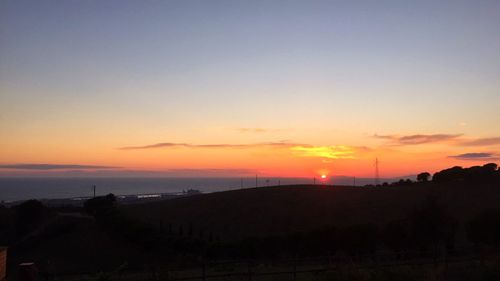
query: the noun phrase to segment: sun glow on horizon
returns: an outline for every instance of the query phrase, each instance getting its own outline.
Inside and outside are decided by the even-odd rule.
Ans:
[[[336,146],[295,146],[291,148],[292,152],[297,156],[304,157],[318,157],[328,159],[356,159],[354,154],[355,152],[353,148],[348,146],[342,145]]]
[[[237,177],[257,174],[264,176],[317,178],[332,182],[339,176],[374,177],[374,158],[380,157],[380,178],[413,175],[423,171],[434,172],[448,167],[480,165],[500,159],[498,74],[500,40],[496,40],[500,23],[499,6],[466,1],[458,6],[452,1],[414,1],[400,5],[381,3],[368,9],[354,0],[340,5],[334,1],[296,1],[284,6],[278,1],[231,1],[201,1],[195,5],[187,1],[128,1],[114,11],[100,1],[65,1],[64,5],[48,5],[42,1],[0,1],[0,133],[0,176],[150,176]],[[71,15],[71,32],[58,22],[67,22]]]

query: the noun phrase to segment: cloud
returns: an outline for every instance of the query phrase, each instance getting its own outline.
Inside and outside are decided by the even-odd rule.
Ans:
[[[453,141],[462,136],[461,134],[420,134],[403,136],[393,135],[379,135],[375,134],[373,137],[375,138],[388,140],[395,145],[414,145],[434,143],[438,143],[450,141]]]
[[[276,129],[258,128],[234,128],[236,129],[232,129],[241,133],[270,133],[286,131],[283,129]]]
[[[500,137],[494,137],[490,138],[481,138],[470,140],[464,141],[460,143],[461,145],[466,146],[483,146],[500,145]]]
[[[4,169],[27,170],[54,170],[71,169],[75,170],[102,169],[115,169],[119,167],[105,166],[86,165],[68,164],[40,164],[26,163],[21,164],[6,164],[0,165],[0,169]]]
[[[500,159],[500,156],[496,155],[492,153],[478,152],[474,152],[476,153],[466,153],[457,155],[449,156],[447,157],[463,160],[493,160]]]
[[[294,154],[300,157],[317,157],[327,159],[355,159],[354,152],[355,152],[352,147],[344,146],[295,146],[291,148],[291,149]]]
[[[212,149],[237,149],[260,148],[285,149],[289,149],[295,157],[315,157],[324,159],[355,159],[355,151],[371,151],[371,149],[365,146],[355,147],[341,145],[319,146],[308,144],[303,144],[287,142],[282,142],[272,142],[249,144],[201,144],[175,143],[167,142],[141,146],[130,146],[117,148],[121,150],[142,150],[149,149],[172,148]]]
[[[235,168],[196,168],[194,169],[175,169],[153,170],[116,169],[76,169],[67,170],[63,169],[41,170],[4,170],[0,169],[0,177],[98,177],[152,177],[188,177],[192,178],[215,177],[234,177],[249,176],[257,174],[262,174],[262,171],[253,169]]]
[[[440,143],[447,142],[454,145],[461,146],[489,146],[500,145],[500,137],[481,138],[471,139],[463,138],[461,134],[419,134],[402,136],[396,135],[378,135],[376,134],[372,136],[375,138],[387,140],[393,145],[403,146],[404,145],[414,145],[434,143]]]
[[[273,142],[250,144],[200,144],[178,143],[174,143],[167,142],[163,143],[158,143],[149,145],[139,146],[130,146],[118,148],[121,150],[141,150],[146,149],[169,148],[182,147],[189,148],[243,148],[266,147],[288,147],[298,145],[298,144],[289,143],[285,142]]]
[[[154,174],[168,176],[200,176],[198,175],[207,176],[222,176],[243,175],[252,175],[258,172],[252,169],[241,169],[227,168],[229,169],[221,168],[204,168],[202,169],[168,169],[168,170],[152,172]]]
[[[222,176],[220,177],[232,176],[249,175],[253,175],[258,172],[252,169],[236,168],[200,168],[184,169],[180,168],[180,169],[147,170],[135,170],[131,169],[117,170],[104,170],[85,172],[84,173],[88,175],[97,176],[95,175],[104,176],[115,176],[138,177],[205,177]]]

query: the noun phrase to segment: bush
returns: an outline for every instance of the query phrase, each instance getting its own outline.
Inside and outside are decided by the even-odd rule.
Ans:
[[[383,229],[382,233],[381,238],[385,246],[389,249],[393,251],[398,254],[405,250],[409,248],[410,239],[409,226],[407,220],[396,220],[388,223]]]
[[[421,250],[426,251],[431,247],[434,255],[438,255],[440,248],[445,247],[450,250],[454,247],[455,235],[456,233],[457,221],[447,214],[443,206],[438,203],[437,199],[433,197],[429,197],[423,206],[413,212],[409,216],[410,230],[412,242]]]
[[[376,250],[377,246],[379,242],[379,231],[377,225],[372,223],[368,223],[364,224],[359,224],[350,226],[339,230],[338,240],[339,248],[340,249],[351,255],[360,254],[374,254]]]
[[[103,214],[104,213],[109,211],[115,207],[116,201],[116,197],[112,194],[107,194],[109,195],[97,197],[89,199],[84,203],[84,207],[86,212],[94,216],[98,216]]]
[[[497,248],[500,244],[500,209],[489,209],[482,212],[477,215],[468,223],[466,228],[467,234],[467,238],[472,242],[478,246],[484,246]]]
[[[22,203],[16,207],[16,227],[18,234],[24,235],[40,226],[44,220],[50,215],[49,209],[44,206],[40,201],[36,200],[29,200]]]

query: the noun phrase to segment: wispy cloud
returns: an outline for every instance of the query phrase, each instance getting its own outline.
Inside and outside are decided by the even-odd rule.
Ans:
[[[291,149],[295,155],[302,157],[317,157],[327,159],[355,159],[355,152],[353,148],[348,146],[295,146],[291,148]]]
[[[272,133],[286,131],[283,129],[278,129],[260,128],[247,128],[243,127],[245,128],[236,128],[232,130],[237,131],[241,133]]]
[[[257,173],[262,174],[262,171],[253,169],[235,168],[197,168],[193,169],[174,169],[152,170],[117,169],[72,169],[68,170],[64,169],[36,170],[30,170],[18,169],[14,170],[4,169],[0,169],[0,177],[188,177],[192,178],[213,177],[235,177],[255,175]]]
[[[157,174],[162,175],[188,176],[196,176],[200,175],[207,176],[221,176],[242,175],[252,175],[256,173],[256,170],[250,169],[234,169],[226,168],[228,169],[218,168],[217,169],[211,168],[205,168],[203,169],[172,169],[156,172]]]
[[[355,151],[368,151],[371,149],[367,147],[354,147],[342,145],[332,145],[318,146],[309,144],[305,144],[286,142],[270,142],[250,144],[201,144],[179,143],[163,142],[165,143],[158,143],[149,145],[120,147],[119,150],[141,150],[167,148],[181,148],[204,149],[242,149],[259,148],[282,149],[289,149],[295,157],[315,157],[325,159],[355,159]]]
[[[449,158],[453,158],[463,160],[496,160],[500,159],[500,156],[492,153],[480,152],[476,152],[472,153],[467,153],[456,155],[448,156]]]
[[[163,143],[158,143],[149,145],[139,146],[130,146],[118,148],[121,150],[140,150],[147,149],[170,148],[180,147],[191,148],[210,148],[214,149],[221,148],[243,148],[266,147],[289,147],[294,146],[300,144],[296,144],[284,142],[269,142],[265,143],[245,144],[201,144],[179,143],[174,143],[167,142]]]
[[[460,145],[467,146],[485,146],[500,145],[500,137],[494,137],[490,138],[481,138],[470,140],[466,140],[460,143]]]
[[[376,133],[373,137],[375,138],[388,140],[394,145],[414,145],[434,143],[439,143],[458,140],[457,139],[463,135],[461,134],[419,134],[402,136],[396,135],[378,135]]]
[[[400,146],[409,145],[415,145],[437,143],[448,143],[457,146],[491,146],[500,145],[500,137],[480,138],[467,138],[460,134],[426,134],[404,135],[378,135],[376,134],[372,137],[379,139],[387,140],[390,145]]]
[[[22,164],[6,164],[0,165],[0,169],[4,169],[27,170],[59,170],[68,169],[77,170],[81,170],[96,169],[94,170],[103,169],[115,169],[119,167],[105,166],[88,165],[68,164],[41,164],[25,163]]]

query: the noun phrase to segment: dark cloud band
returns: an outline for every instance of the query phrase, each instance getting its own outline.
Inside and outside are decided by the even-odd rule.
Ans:
[[[476,153],[466,153],[457,155],[449,156],[447,157],[452,158],[464,160],[495,160],[500,158],[500,156],[496,155],[492,153],[478,152],[474,152]]]
[[[459,134],[417,134],[415,135],[400,136],[396,135],[374,135],[373,137],[375,138],[388,140],[397,145],[417,145],[422,144],[437,143],[455,140],[463,135]]]
[[[179,143],[175,143],[166,142],[162,143],[158,143],[149,145],[139,146],[130,146],[118,148],[121,150],[138,150],[145,149],[168,148],[181,147],[192,148],[242,148],[265,147],[288,147],[300,145],[304,144],[297,144],[281,142],[274,142],[251,144],[199,144]]]
[[[28,170],[54,170],[71,169],[75,170],[102,169],[115,169],[119,167],[105,166],[86,165],[68,164],[34,164],[28,163],[30,164],[8,164],[0,165],[0,169],[5,169]]]

